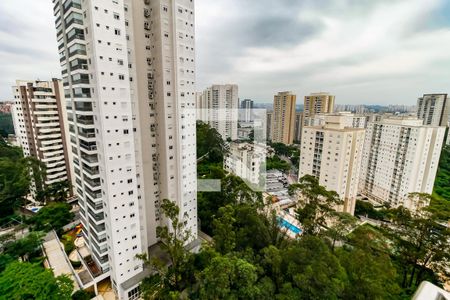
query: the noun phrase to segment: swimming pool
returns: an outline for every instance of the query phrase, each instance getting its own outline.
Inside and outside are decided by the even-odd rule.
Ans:
[[[302,230],[298,227],[292,224],[286,220],[280,217],[278,217],[279,224],[280,226],[289,230],[295,233],[296,234],[301,234]]]

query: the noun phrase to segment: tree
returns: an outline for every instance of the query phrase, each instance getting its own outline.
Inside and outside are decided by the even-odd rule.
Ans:
[[[256,285],[258,279],[257,268],[250,263],[242,259],[232,256],[219,256],[212,259],[211,263],[201,274],[200,279],[201,277],[200,299],[259,299],[260,290]]]
[[[345,268],[349,282],[345,287],[343,295],[343,299],[359,299],[361,300],[391,299],[400,293],[400,288],[396,282],[397,274],[395,269],[390,259],[389,255],[381,253],[375,253],[357,248],[350,250],[345,250],[341,248],[338,252],[338,255],[341,265]]]
[[[271,158],[267,158],[266,167],[267,170],[278,170],[284,172],[285,172],[289,171],[291,167],[290,166],[286,161],[281,159],[276,155]]]
[[[27,261],[33,257],[38,257],[40,254],[40,246],[43,240],[44,234],[41,232],[32,232],[23,238],[16,241],[11,241],[4,245],[4,254],[10,255],[10,256],[15,258],[19,258],[23,261]]]
[[[320,238],[313,236],[304,236],[300,241],[287,248],[283,256],[283,274],[285,274],[285,282],[291,282],[293,287],[300,296],[298,299],[336,299],[340,298],[347,283],[347,277],[344,269],[325,243]]]
[[[203,157],[208,154],[208,162],[222,162],[224,154],[227,152],[226,147],[221,135],[217,131],[216,129],[212,128],[207,124],[197,120],[196,128],[197,128],[196,134],[197,138],[197,158]]]
[[[4,272],[0,273],[0,294],[1,299],[20,299],[53,300],[67,300],[71,299],[71,294],[73,290],[73,282],[66,276],[59,276],[55,278],[50,270],[44,269],[38,265],[29,263],[13,262],[7,266]]]
[[[324,187],[319,184],[318,179],[310,175],[306,175],[301,178],[297,184],[293,184],[289,186],[289,192],[292,196],[300,190],[300,208],[297,209],[297,218],[302,225],[303,234],[312,235],[318,234],[322,229],[326,227],[328,221],[335,216],[335,208],[342,203],[337,193],[333,191],[329,191]]]
[[[436,271],[444,271],[445,267],[441,264],[450,258],[448,251],[450,247],[450,232],[448,228],[438,223],[436,217],[425,210],[420,210],[413,212],[403,207],[393,210],[393,224],[388,229],[396,243],[395,254],[402,263],[403,269],[403,274],[402,287],[407,288],[416,286],[420,283],[425,272],[431,268]],[[425,195],[413,195],[416,197],[424,197],[423,202],[429,197]]]
[[[0,218],[6,217],[12,215],[16,207],[18,207],[28,193],[29,191],[30,183],[29,160],[25,159],[20,148],[8,145],[1,137],[0,139]]]
[[[40,196],[41,201],[46,202],[54,201],[55,202],[66,202],[66,200],[69,194],[71,186],[69,181],[65,180],[63,181],[59,181],[52,184],[46,187],[41,191]]]
[[[331,226],[329,226],[325,233],[325,234],[331,241],[332,252],[335,248],[336,242],[344,242],[347,240],[347,236],[350,231],[356,224],[357,219],[351,215],[347,213],[337,213],[334,215],[334,219]]]
[[[145,264],[151,267],[154,272],[154,274],[145,279],[141,285],[142,292],[145,299],[164,299],[168,297],[176,297],[185,288],[188,280],[191,275],[189,270],[192,266],[192,255],[184,248],[191,237],[190,231],[185,228],[185,215],[180,220],[180,211],[179,207],[168,199],[162,199],[161,209],[168,222],[167,226],[158,226],[156,230],[157,236],[162,243],[161,248],[167,256],[167,262],[155,256],[149,258],[145,255],[139,255],[138,257],[143,260]]]
[[[29,222],[33,225],[33,230],[43,231],[47,232],[53,229],[59,234],[63,233],[62,232],[62,228],[73,220],[74,214],[70,211],[71,209],[70,205],[66,203],[51,203],[39,210],[37,214],[31,218]]]
[[[235,212],[233,207],[230,205],[220,208],[218,213],[218,217],[213,220],[213,224],[214,240],[215,249],[222,254],[226,254],[234,250],[236,246],[236,234],[234,230],[234,224],[236,220],[234,217]]]
[[[224,177],[219,178],[221,181],[221,190],[218,192],[207,192],[199,193],[198,198],[198,213],[201,223],[202,230],[211,235],[213,231],[213,219],[218,212],[219,208],[230,204],[234,205],[240,203],[253,203],[257,205],[263,205],[262,193],[253,191],[241,178],[233,175],[229,175]],[[211,179],[224,176],[223,172],[216,171],[217,173],[206,177],[207,179]]]

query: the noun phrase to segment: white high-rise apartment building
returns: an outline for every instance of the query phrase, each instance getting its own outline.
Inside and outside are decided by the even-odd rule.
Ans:
[[[18,143],[23,150],[25,156],[31,156],[36,158],[46,165],[46,176],[44,185],[47,186],[57,182],[66,180],[72,182],[70,167],[71,158],[68,149],[68,141],[66,141],[68,129],[67,122],[65,121],[66,115],[63,89],[61,81],[56,78],[51,81],[31,81],[17,80],[15,86],[13,86],[14,102],[12,111],[14,127]],[[32,193],[36,192],[36,187],[34,182],[32,182]]]
[[[415,192],[432,194],[436,174],[443,141],[445,133],[445,127],[423,125],[423,121],[414,117],[391,117],[378,121],[369,123],[366,134],[362,167],[361,171],[360,192],[370,199],[380,203],[388,203],[393,207],[403,206],[410,209],[415,210],[419,204],[409,200],[409,194]]]
[[[196,180],[195,51],[194,0],[144,0],[140,1],[124,0],[53,0],[61,65],[69,119],[77,193],[80,198],[80,212],[87,244],[94,260],[106,274],[110,275],[114,291],[119,299],[137,299],[139,282],[145,277],[142,261],[136,258],[137,254],[150,252],[149,248],[157,244],[156,227],[168,224],[158,209],[163,198],[170,199],[180,207],[180,218],[185,220],[186,228],[192,233],[192,241],[197,237]]]
[[[361,128],[354,128],[347,125],[345,116],[337,115],[325,115],[325,124],[321,126],[307,126],[303,127],[299,167],[299,179],[306,175],[311,175],[316,177],[321,185],[325,186],[328,190],[332,190],[337,192],[344,204],[336,209],[341,212],[354,213],[360,173],[360,168],[364,143],[365,129]]]
[[[224,140],[228,139],[237,140],[238,136],[239,101],[238,94],[238,86],[234,84],[227,84],[225,85],[213,85],[204,91],[201,100],[201,107],[197,107],[197,111],[202,111],[200,114],[202,121],[209,124],[213,128],[217,130]]]
[[[448,126],[449,117],[450,109],[450,99],[448,99],[447,94],[424,94],[423,97],[419,98],[417,102],[417,116],[419,119],[423,119],[423,125],[442,126]]]
[[[231,143],[228,155],[224,158],[224,169],[229,172],[255,185],[262,184],[260,176],[264,170],[261,170],[262,165],[266,162],[266,156],[267,148],[265,145],[245,143]]]
[[[240,121],[244,122],[245,123],[249,123],[253,121],[252,112],[254,103],[252,100],[248,99],[244,99],[241,103],[241,111]]]

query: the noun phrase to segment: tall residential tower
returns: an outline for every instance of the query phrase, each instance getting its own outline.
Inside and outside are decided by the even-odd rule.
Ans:
[[[417,115],[419,119],[423,119],[423,125],[442,126],[448,126],[450,109],[450,100],[446,94],[424,94],[423,97],[419,98],[417,102]]]
[[[317,114],[326,113],[330,113],[334,112],[335,96],[331,95],[328,93],[319,92],[321,93],[312,93],[308,96],[304,96],[304,122],[308,118],[313,117]]]
[[[64,181],[72,182],[70,167],[70,162],[71,158],[68,149],[68,141],[66,141],[68,128],[66,118],[65,104],[62,83],[57,78],[50,81],[29,81],[17,80],[13,90],[14,97],[13,112],[14,127],[18,143],[24,151],[25,156],[30,156],[34,157],[43,163],[46,169],[46,177],[43,183],[47,186],[57,182]],[[37,187],[34,181],[31,187],[33,195],[41,187]]]
[[[61,65],[67,106],[76,180],[76,191],[80,199],[80,209],[86,242],[94,260],[105,274],[109,272],[114,290],[119,299],[137,299],[139,283],[144,276],[143,264],[135,255],[150,252],[151,247],[158,243],[156,227],[168,224],[159,211],[160,202],[166,198],[176,203],[180,208],[180,215],[195,240],[197,233],[196,185],[195,59],[194,0],[161,0],[149,1],[115,0],[109,1],[53,0]]]
[[[409,198],[409,194],[414,192],[431,194],[433,189],[446,127],[424,125],[422,120],[412,117],[391,117],[379,121],[369,122],[366,134],[361,173],[360,192],[368,198],[380,203],[388,202],[392,207],[402,206],[414,210],[418,208],[417,204]]]
[[[281,92],[274,96],[273,113],[271,121],[271,140],[275,143],[292,144],[294,140],[295,131],[296,111],[296,95],[292,94],[292,92]]]
[[[205,90],[201,98],[201,102],[197,101],[197,103],[201,103],[203,106],[197,109],[198,114],[201,116],[201,120],[208,124],[213,128],[217,130],[224,140],[228,139],[237,140],[238,136],[239,103],[238,92],[238,86],[234,84],[228,84],[224,85],[213,85]]]
[[[323,125],[303,127],[301,148],[300,152],[299,175],[299,179],[306,175],[311,175],[317,178],[320,184],[331,190],[336,191],[344,202],[343,206],[335,208],[339,211],[353,214],[355,209],[356,199],[360,174],[360,168],[364,144],[365,128],[354,128],[346,122],[346,116],[340,115],[325,115]]]

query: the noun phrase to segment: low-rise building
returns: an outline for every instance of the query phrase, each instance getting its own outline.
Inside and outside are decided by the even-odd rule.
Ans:
[[[263,178],[260,177],[264,173],[262,169],[265,163],[267,154],[267,147],[264,145],[245,143],[231,143],[230,146],[229,153],[224,160],[224,169],[229,172],[255,185],[259,185],[263,183]]]

